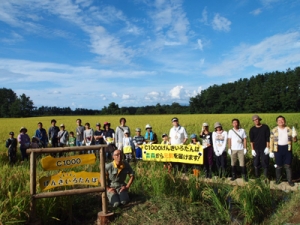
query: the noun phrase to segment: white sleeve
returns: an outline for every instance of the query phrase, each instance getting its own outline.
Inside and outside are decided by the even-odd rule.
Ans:
[[[224,140],[224,141],[222,145],[222,151],[221,149],[222,153],[223,153],[226,148],[227,142],[227,132],[225,131],[223,132]]]

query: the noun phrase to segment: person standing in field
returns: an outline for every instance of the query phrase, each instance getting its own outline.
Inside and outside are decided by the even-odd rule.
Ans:
[[[95,145],[97,145],[104,144],[103,135],[103,130],[101,130],[101,125],[100,123],[96,123],[96,130],[94,131],[94,135]]]
[[[158,143],[156,132],[155,134],[152,130],[152,126],[149,124],[148,123],[145,127],[146,133],[145,131],[144,139],[145,137],[145,142],[148,144],[157,144],[157,141]]]
[[[117,207],[121,204],[124,205],[128,203],[130,199],[128,193],[130,187],[134,180],[134,172],[128,162],[122,160],[122,152],[119,150],[115,150],[113,153],[113,160],[111,163],[107,163],[105,166],[106,176],[106,187],[107,195],[109,202],[113,207]],[[129,179],[127,183],[125,182],[128,174],[129,178]]]
[[[263,168],[265,177],[268,178],[269,156],[269,150],[270,142],[269,144],[270,136],[270,131],[269,127],[265,124],[261,124],[260,120],[263,120],[257,115],[253,115],[252,118],[253,123],[254,121],[254,126],[250,129],[249,134],[251,147],[252,151],[252,155],[254,159],[254,163],[255,175],[256,178],[260,177],[260,171],[261,167]]]
[[[297,140],[297,136],[293,137],[292,133],[292,129],[290,127],[286,126],[286,118],[281,115],[280,115],[276,118],[277,126],[271,130],[270,141],[270,158],[274,158],[275,155],[275,162],[277,166],[276,171],[276,184],[279,184],[281,179],[281,173],[282,167],[284,167],[286,171],[286,175],[288,182],[289,186],[294,186],[294,182],[292,180],[292,171],[291,167],[292,159],[292,141],[296,142]]]
[[[144,144],[145,140],[144,136],[141,135],[141,130],[140,128],[136,128],[135,131],[136,131],[136,135],[133,137],[133,141],[135,148],[136,159],[138,160],[142,160],[142,150],[140,146]]]
[[[93,140],[94,135],[94,132],[92,128],[90,128],[90,123],[85,123],[84,138],[84,142],[86,145],[87,146],[93,145],[94,143],[94,138]],[[92,151],[94,150],[89,150],[88,152],[89,154],[94,152]]]
[[[69,135],[68,131],[66,129],[65,131],[65,126],[66,125],[62,124],[60,126],[60,131],[58,133],[58,147],[64,147],[68,145]],[[61,151],[59,154],[59,157],[63,156],[63,154]]]
[[[173,126],[170,130],[169,135],[169,141],[171,144],[172,145],[181,145],[185,144],[188,139],[188,135],[184,127],[183,127],[179,125],[179,121],[177,117],[175,117],[171,119],[171,121]],[[177,167],[177,170],[181,169],[180,166],[181,166],[185,173],[187,169],[187,168],[185,164],[183,163],[172,163],[173,168],[174,167]]]
[[[132,159],[132,153],[134,148],[134,144],[132,139],[129,134],[129,131],[128,130],[124,130],[124,134],[122,146],[123,146],[123,149],[122,149],[125,156],[125,160],[128,162],[130,162]]]
[[[126,119],[124,118],[120,118],[119,123],[120,121],[120,125],[116,127],[115,134],[115,141],[116,147],[120,150],[122,150],[123,146],[122,147],[123,142],[124,132],[125,130],[129,131],[129,137],[130,135],[130,129],[127,125],[126,127]]]
[[[17,159],[17,143],[18,143],[16,138],[14,138],[14,132],[10,132],[9,135],[10,136],[9,139],[6,140],[6,148],[8,148],[8,152],[9,162],[11,165],[15,163]]]
[[[58,141],[57,137],[59,130],[59,129],[56,125],[56,121],[57,120],[53,119],[51,121],[51,126],[48,130],[48,138],[49,142],[51,142],[52,147],[58,147]]]
[[[214,125],[215,130],[212,134],[212,139],[214,152],[216,157],[216,163],[219,175],[220,178],[226,175],[227,161],[226,145],[227,143],[227,132],[223,130],[221,123],[217,122]]]
[[[81,119],[77,119],[76,122],[77,126],[76,131],[76,146],[82,146],[84,141],[84,136],[83,138],[85,128],[80,124],[82,123]]]
[[[213,156],[213,145],[212,136],[212,132],[209,131],[209,127],[208,123],[203,123],[202,126],[202,130],[200,134],[200,138],[202,139],[202,143],[204,158],[204,164],[206,175],[205,173],[206,178],[207,178],[211,179],[212,177]]]
[[[39,142],[43,148],[46,148],[48,145],[48,136],[46,131],[43,127],[43,125],[40,121],[38,124],[38,129],[36,131],[34,136],[39,139]]]
[[[170,145],[168,134],[164,133],[162,135],[162,140],[161,144]]]
[[[233,128],[228,132],[228,154],[231,155],[231,160],[232,174],[231,181],[235,180],[237,178],[236,175],[236,163],[237,159],[239,160],[239,164],[241,168],[242,172],[242,175],[245,181],[247,181],[245,162],[245,156],[247,152],[247,136],[245,130],[242,128],[240,128],[240,123],[238,119],[234,118],[233,120],[232,118],[232,124]]]
[[[28,160],[28,154],[27,156],[26,151],[30,146],[30,138],[27,134],[27,129],[25,127],[21,127],[20,132],[20,133],[17,138],[18,142],[20,145],[21,156],[22,162],[26,159]]]
[[[104,122],[103,127],[104,128],[103,133],[103,139],[108,146],[105,149],[106,155],[106,159],[109,160],[111,159],[111,154],[115,151],[116,147],[114,143],[115,141],[115,134],[114,130],[110,128],[111,124],[108,122]]]
[[[70,147],[72,147],[76,146],[76,137],[74,137],[74,132],[71,131],[69,137],[69,141],[68,142]]]

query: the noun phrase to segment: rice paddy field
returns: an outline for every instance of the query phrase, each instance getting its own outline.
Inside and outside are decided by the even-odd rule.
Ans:
[[[295,224],[300,223],[300,196],[299,192],[288,193],[277,190],[270,190],[268,183],[261,179],[249,182],[245,187],[235,187],[224,184],[222,178],[215,184],[208,184],[191,176],[188,181],[182,180],[180,174],[170,174],[163,168],[161,163],[147,162],[131,163],[136,173],[136,178],[130,190],[131,203],[123,208],[111,209],[116,214],[112,224],[289,224]],[[119,124],[119,119],[124,116],[56,116],[58,117],[12,118],[0,118],[0,220],[0,224],[27,224],[29,215],[29,162],[20,163],[20,152],[18,152],[18,162],[13,166],[9,165],[6,153],[5,142],[10,131],[14,131],[16,137],[21,127],[27,127],[29,136],[34,135],[38,122],[42,122],[46,131],[50,126],[51,119],[57,119],[57,126],[63,123],[68,131],[75,131],[77,118],[81,118],[83,126],[88,121],[94,129],[96,123],[110,122],[114,130]],[[96,224],[97,212],[101,211],[101,199],[99,195],[89,194],[83,195],[42,199],[37,200],[38,216],[43,224]],[[221,122],[225,131],[231,129],[231,121],[234,117],[239,119],[243,128],[248,132],[253,125],[251,118],[253,114],[222,114],[220,115],[159,115],[125,116],[132,135],[137,127],[144,129],[146,124],[150,124],[161,142],[162,133],[168,133],[172,126],[171,119],[177,116],[181,125],[185,127],[189,135],[193,133],[199,135],[202,123],[207,122],[210,126],[210,130],[213,131],[213,123]],[[294,157],[292,166],[295,179],[300,177],[300,147],[299,143],[295,143],[293,150]],[[300,113],[287,113],[282,115],[286,118],[288,127],[294,126],[300,135]],[[258,114],[271,129],[276,126],[276,118],[279,114]],[[249,151],[247,155],[247,163],[249,176],[253,176],[252,165],[253,161]],[[74,169],[76,170],[99,171],[99,161],[95,165]],[[38,164],[38,179],[42,176],[50,174],[42,170],[40,164]],[[272,160],[270,167],[270,175],[274,178],[273,164]],[[248,140],[248,150],[251,150],[250,145]]]

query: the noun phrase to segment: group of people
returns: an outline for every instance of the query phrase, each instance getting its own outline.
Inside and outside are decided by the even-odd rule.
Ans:
[[[38,127],[34,136],[31,140],[27,134],[27,129],[22,127],[17,138],[14,138],[14,132],[9,133],[10,137],[6,142],[6,146],[11,154],[15,153],[19,142],[22,157],[22,161],[28,158],[26,151],[27,148],[47,147],[49,145],[56,147],[107,144],[105,149],[107,156],[111,156],[113,161],[106,164],[107,182],[107,192],[110,203],[114,206],[125,204],[129,201],[128,190],[134,179],[134,172],[129,163],[134,157],[137,161],[142,159],[142,150],[141,146],[145,144],[158,144],[158,139],[156,133],[152,131],[152,127],[149,123],[145,127],[145,133],[143,136],[140,128],[135,128],[135,135],[132,137],[130,129],[126,124],[126,118],[120,118],[118,125],[114,131],[109,122],[104,122],[102,131],[100,123],[96,123],[96,130],[92,129],[87,122],[84,127],[80,118],[76,120],[77,126],[75,132],[67,132],[63,123],[57,128],[55,119],[51,120],[51,127],[46,131],[40,121],[37,125]],[[247,181],[247,174],[245,164],[245,156],[247,153],[247,135],[245,130],[240,127],[240,122],[237,118],[232,119],[232,128],[228,132],[224,130],[220,122],[214,122],[214,132],[209,131],[209,123],[202,123],[202,130],[197,139],[197,134],[190,134],[190,140],[185,128],[179,124],[179,119],[175,117],[171,119],[172,126],[168,134],[162,134],[162,140],[161,144],[174,145],[190,144],[193,145],[202,145],[203,151],[205,174],[206,178],[212,178],[212,168],[215,160],[218,171],[220,177],[225,176],[227,167],[227,156],[229,155],[231,159],[231,168],[232,174],[230,179],[234,181],[237,177],[237,161],[238,159],[242,175],[245,181]],[[280,183],[282,168],[285,168],[288,184],[293,187],[291,164],[292,162],[292,143],[297,141],[297,132],[286,125],[286,118],[280,115],[276,119],[277,126],[271,130],[267,125],[261,123],[261,118],[257,115],[253,115],[252,118],[254,125],[249,132],[251,149],[251,153],[254,159],[254,169],[256,177],[260,177],[260,172],[263,168],[263,174],[267,179],[270,158],[275,158],[276,170],[276,184]],[[171,163],[170,167],[180,166],[185,167],[192,166],[179,163]],[[199,165],[193,165],[194,175],[199,174]],[[125,183],[126,175],[130,176],[129,182]],[[17,159],[12,157],[12,163]],[[124,160],[121,158],[124,154]]]

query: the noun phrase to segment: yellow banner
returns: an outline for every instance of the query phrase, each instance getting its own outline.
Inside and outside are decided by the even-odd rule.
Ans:
[[[143,155],[142,157],[144,161],[149,161],[170,162],[176,162],[192,164],[203,164],[203,149],[201,145],[175,145],[153,144],[147,144],[140,147],[144,148],[143,149]]]
[[[43,177],[39,180],[40,188],[43,192],[44,191],[57,187],[75,185],[88,185],[97,186],[99,185],[100,173],[96,172],[88,172],[84,171],[76,173],[77,172],[71,171],[69,172],[59,172],[58,174],[51,176],[47,177]]]
[[[132,153],[132,149],[131,146],[125,146],[127,147],[123,147],[123,152],[124,154],[131,153]]]
[[[78,155],[66,157],[56,158],[54,158],[50,156],[45,157],[41,159],[42,168],[47,171],[52,170],[58,170],[67,168],[71,168],[83,165],[90,164],[94,164],[96,160],[96,158],[95,154],[85,154],[81,155]]]

